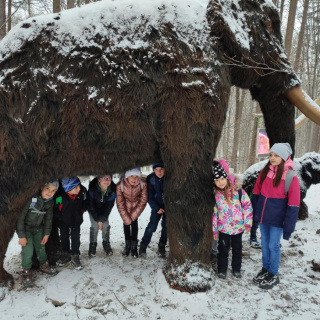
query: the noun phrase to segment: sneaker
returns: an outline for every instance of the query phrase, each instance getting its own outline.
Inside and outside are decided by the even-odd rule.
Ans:
[[[271,289],[280,282],[279,279],[278,275],[275,275],[269,272],[268,271],[267,277],[266,275],[265,279],[260,282],[259,287],[262,289],[267,289],[265,290]]]
[[[103,242],[103,247],[106,254],[106,255],[110,256],[113,255],[113,251],[111,247],[110,242],[104,241]]]
[[[79,254],[75,254],[71,255],[71,263],[74,267],[75,270],[79,270],[83,269],[83,268],[80,261]]]
[[[218,275],[217,276],[222,279],[226,279],[226,273],[224,272],[218,272]]]
[[[265,279],[268,274],[268,272],[265,268],[261,268],[263,269],[253,278],[253,282],[257,284],[260,284],[261,281]]]
[[[55,269],[50,267],[47,261],[46,263],[40,264],[39,268],[41,272],[47,274],[51,275],[55,275],[59,272]]]
[[[250,246],[253,248],[257,249],[261,249],[261,243],[255,239],[256,240],[250,240]]]
[[[159,243],[158,248],[158,249],[157,253],[159,257],[165,258],[166,256],[166,254],[165,245],[161,243]]]
[[[232,271],[234,277],[237,278],[241,278],[241,272],[239,271]]]
[[[147,257],[146,256],[146,247],[140,245],[139,252],[139,256],[143,258]]]
[[[23,269],[21,273],[21,278],[22,284],[24,288],[29,288],[33,287],[33,283],[32,272],[31,270],[27,270]]]
[[[57,260],[56,265],[60,267],[61,267],[68,263],[71,259],[70,254],[65,252],[61,254],[59,259]]]

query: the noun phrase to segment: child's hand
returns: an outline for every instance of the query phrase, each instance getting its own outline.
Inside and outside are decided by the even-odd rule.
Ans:
[[[45,245],[47,243],[49,236],[44,236],[41,242],[42,245]]]
[[[26,238],[20,238],[18,243],[20,244],[18,245],[25,246],[26,246],[27,242],[28,242]]]
[[[249,233],[251,228],[249,227],[245,227],[245,233]]]
[[[214,240],[217,240],[218,239],[217,234],[214,234],[213,237]]]
[[[160,208],[162,209],[160,209],[156,212],[159,214],[163,214],[165,212],[164,209]]]
[[[98,230],[102,230],[103,226],[103,222],[98,222]]]

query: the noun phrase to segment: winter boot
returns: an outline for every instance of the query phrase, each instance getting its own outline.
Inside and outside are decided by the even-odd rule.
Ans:
[[[261,284],[259,283],[264,280],[267,276],[268,275],[268,271],[264,268],[262,268],[262,270],[253,278],[253,282],[257,284]]]
[[[137,245],[137,241],[131,241],[131,253],[132,257],[137,258],[138,256]]]
[[[21,274],[21,278],[22,284],[24,288],[29,288],[33,287],[33,281],[32,272],[31,270],[27,270],[23,269]]]
[[[165,244],[159,243],[158,246],[158,252],[157,252],[159,257],[165,258],[166,257]]]
[[[72,255],[71,256],[71,263],[74,267],[75,270],[81,270],[83,268],[80,261],[79,254],[74,254]]]
[[[265,278],[259,283],[259,287],[262,289],[271,289],[280,282],[279,279],[278,275],[275,275],[269,272],[268,272]]]
[[[110,242],[105,241],[104,240],[102,244],[105,252],[105,253],[109,256],[113,255],[113,251],[111,247]]]
[[[97,242],[93,242],[89,244],[89,249],[88,254],[90,258],[94,257],[96,256],[96,252]]]
[[[61,252],[59,256],[61,257],[57,260],[56,265],[60,267],[61,267],[68,263],[71,259],[70,253],[66,252]]]
[[[40,264],[39,268],[41,272],[49,275],[55,275],[59,272],[55,269],[50,267],[47,261],[46,263]]]
[[[126,240],[126,244],[124,249],[122,253],[122,255],[127,256],[129,256],[131,248],[131,240]]]
[[[139,256],[143,258],[147,257],[146,256],[146,247],[141,244],[140,245],[139,252]]]

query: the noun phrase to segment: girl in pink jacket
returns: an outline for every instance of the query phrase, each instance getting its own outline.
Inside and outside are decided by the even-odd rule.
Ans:
[[[242,250],[242,235],[244,232],[248,233],[252,225],[252,209],[250,199],[243,189],[239,192],[229,180],[227,174],[223,168],[219,163],[215,163],[213,167],[215,202],[214,211],[212,219],[213,231],[213,236],[214,240],[217,240],[219,232],[218,255],[218,277],[225,279],[226,277],[228,265],[228,258],[230,247],[232,247],[232,269],[233,275],[237,278],[241,278]]]

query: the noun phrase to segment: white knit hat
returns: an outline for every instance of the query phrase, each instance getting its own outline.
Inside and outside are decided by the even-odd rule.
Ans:
[[[273,145],[270,150],[270,154],[272,152],[276,154],[281,157],[285,162],[292,153],[292,150],[290,144],[288,143],[277,143]]]
[[[134,175],[141,177],[141,172],[140,168],[136,168],[126,171],[125,176],[125,178],[127,178]]]

